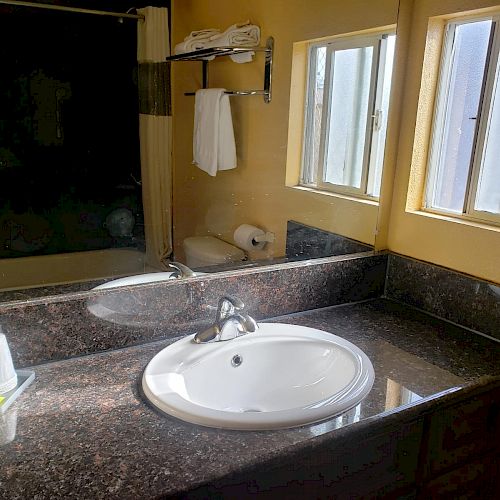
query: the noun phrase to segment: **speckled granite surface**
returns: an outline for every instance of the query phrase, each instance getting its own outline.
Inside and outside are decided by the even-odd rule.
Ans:
[[[358,253],[373,250],[373,246],[367,245],[331,232],[325,231],[317,228],[293,221],[287,221],[286,257],[297,260]]]
[[[12,499],[39,498],[150,498],[178,493],[243,470],[266,459],[278,460],[298,446],[315,438],[335,440],[336,429],[381,413],[411,400],[471,381],[482,375],[499,373],[500,346],[490,341],[396,303],[377,300],[291,315],[276,320],[320,328],[345,337],[363,349],[372,360],[376,375],[374,388],[361,405],[342,416],[322,423],[291,430],[246,433],[202,428],[159,414],[143,401],[138,392],[138,382],[143,369],[151,358],[172,340],[38,366],[36,381],[9,412],[0,432],[3,443],[0,447],[0,497]]]
[[[383,293],[387,255],[373,254],[366,256],[333,257],[315,260],[308,263],[290,263],[258,269],[241,270],[179,281],[170,281],[35,299],[28,301],[0,305],[0,324],[7,336],[16,366],[20,367],[152,341],[192,333],[206,326],[213,320],[218,300],[223,294],[232,294],[243,300],[254,317],[258,319],[377,297]]]
[[[500,285],[478,279],[438,266],[390,253],[385,293],[387,297],[406,303],[453,322],[500,339]]]
[[[56,285],[43,286],[13,290],[4,290],[0,291],[0,303],[3,303],[15,301],[24,301],[41,298],[49,296],[68,294],[90,290],[94,287],[110,280],[106,279],[102,279],[100,280],[96,280],[81,282]]]

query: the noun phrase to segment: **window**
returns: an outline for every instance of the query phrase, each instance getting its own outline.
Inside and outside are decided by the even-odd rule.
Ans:
[[[303,158],[300,185],[362,197],[379,198],[387,125],[387,121],[395,42],[395,34],[379,34],[374,36],[338,39],[325,43],[311,45],[309,51],[308,85],[305,115],[305,132],[303,144]]]
[[[446,28],[431,142],[424,209],[446,214],[500,223],[500,119],[499,52],[500,43],[498,29],[499,18],[478,19],[448,23]]]

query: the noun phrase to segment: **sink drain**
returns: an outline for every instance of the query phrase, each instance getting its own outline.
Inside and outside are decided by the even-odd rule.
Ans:
[[[243,361],[243,359],[241,355],[237,354],[233,356],[231,360],[231,363],[233,367],[237,367],[241,365]]]

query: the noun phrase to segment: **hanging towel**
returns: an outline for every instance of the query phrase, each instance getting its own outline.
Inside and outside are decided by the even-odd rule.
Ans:
[[[225,89],[215,89],[198,89],[195,98],[195,111],[193,145],[193,163],[211,176],[215,176],[217,171],[233,169],[237,166],[236,157],[236,151],[233,126],[230,107],[229,96],[225,93]]]
[[[176,45],[174,49],[175,54],[181,54],[193,51],[200,50],[206,47],[206,45],[213,36],[217,36],[221,34],[220,30],[216,29],[204,29],[191,32],[188,36],[184,38],[184,41]]]

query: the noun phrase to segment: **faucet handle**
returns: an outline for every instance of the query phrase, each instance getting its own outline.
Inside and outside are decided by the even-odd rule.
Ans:
[[[246,314],[239,312],[244,309],[245,305],[240,299],[228,295],[224,295],[219,299],[215,323],[207,329],[195,335],[193,341],[196,343],[201,343],[230,340],[244,334],[254,332],[258,329],[258,324],[253,318]]]
[[[196,273],[189,268],[183,264],[179,262],[172,261],[166,263],[168,267],[169,267],[175,270],[174,273],[177,275],[174,277],[180,278],[184,278],[196,276]]]
[[[244,309],[245,305],[239,298],[233,297],[229,295],[224,295],[219,300],[217,312],[217,322],[229,316],[233,315],[236,311],[240,311]]]
[[[255,319],[250,316],[246,314],[242,315],[241,316],[241,327],[244,333],[250,333],[254,332],[258,330],[258,324],[255,320]]]

